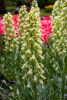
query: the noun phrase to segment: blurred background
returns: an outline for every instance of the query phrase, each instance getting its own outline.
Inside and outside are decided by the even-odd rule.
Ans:
[[[22,5],[26,4],[27,6],[31,6],[30,5],[32,1],[33,0],[0,0],[0,15],[5,13],[8,12],[14,12],[19,9],[17,8],[20,7]],[[51,12],[53,8],[53,6],[56,0],[36,0],[38,1],[38,5],[40,9],[41,13],[41,16],[50,15],[51,15]]]

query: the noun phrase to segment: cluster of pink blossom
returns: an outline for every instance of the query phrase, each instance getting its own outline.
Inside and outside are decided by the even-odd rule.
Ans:
[[[4,34],[4,29],[3,18],[0,18],[0,36]]]
[[[48,45],[48,40],[52,33],[52,29],[51,16],[47,16],[40,18],[42,19],[41,22],[41,27],[42,39],[46,45],[47,43]]]
[[[48,42],[48,40],[52,33],[52,29],[51,16],[45,16],[41,18],[41,27],[42,39],[45,44],[49,43]],[[15,30],[15,31],[18,35],[18,16],[16,15],[17,16],[13,16],[13,17],[14,25],[13,23]],[[3,22],[3,18],[0,18],[0,35],[3,35],[4,33],[4,27]]]

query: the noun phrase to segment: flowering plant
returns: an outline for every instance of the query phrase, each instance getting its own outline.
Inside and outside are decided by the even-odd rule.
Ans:
[[[24,6],[22,6],[19,12],[19,15],[17,16],[13,16],[9,13],[7,14],[1,19],[0,24],[0,45],[0,70],[8,80],[9,79],[14,80],[15,84],[11,86],[10,87],[8,90],[9,91],[8,100],[52,100],[62,100],[67,99],[65,92],[66,94],[67,76],[67,33],[66,35],[67,25],[66,18],[67,18],[66,14],[67,9],[66,11],[67,2],[64,0],[57,0],[55,4],[53,9],[52,16],[48,17],[47,16],[40,18],[39,15],[39,9],[35,0],[34,0],[32,4],[32,7],[29,13],[26,11],[26,7]],[[42,51],[43,49],[43,53],[42,55]]]
[[[44,45],[44,55],[45,61],[44,59],[44,64],[46,67],[46,74],[45,72],[46,78],[46,84],[45,82],[47,89],[48,87],[47,91],[46,99],[48,97],[49,97],[47,100],[58,100],[60,97],[60,100],[64,100],[67,99],[66,95],[67,95],[66,89],[67,83],[67,32],[66,34],[67,28],[67,24],[66,17],[67,19],[67,15],[66,11],[67,13],[66,7],[67,9],[67,1],[65,0],[57,0],[55,3],[52,13],[52,35],[50,39],[49,40],[49,45],[48,43],[45,47]],[[50,96],[47,96],[48,95],[49,92],[49,95]],[[50,94],[49,91],[50,91],[51,91]]]
[[[32,4],[32,5],[31,9],[29,13],[26,11],[26,7],[24,6],[21,7],[19,12],[19,16],[18,17],[16,16],[13,17],[10,13],[4,15],[3,19],[4,31],[4,41],[3,39],[4,44],[3,53],[4,51],[3,57],[1,54],[1,60],[3,64],[3,65],[1,64],[2,71],[5,76],[8,79],[14,80],[15,82],[15,83],[14,87],[10,88],[12,89],[11,95],[11,99],[14,98],[12,99],[16,100],[14,99],[19,100],[17,99],[21,100],[25,98],[25,99],[29,98],[29,100],[32,98],[32,100],[37,100],[38,96],[38,87],[39,85],[43,87],[44,85],[45,76],[44,75],[44,69],[43,60],[44,58],[42,54],[42,46],[41,48],[42,43],[41,39],[40,24],[39,9],[35,0],[34,0]],[[27,94],[22,93],[25,92],[28,91]],[[29,92],[29,96],[28,94]]]

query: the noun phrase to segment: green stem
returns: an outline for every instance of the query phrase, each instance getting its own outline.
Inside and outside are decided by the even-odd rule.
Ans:
[[[37,91],[36,82],[34,85],[34,100],[37,100]]]
[[[64,96],[65,90],[64,92],[65,84],[65,75],[63,71],[62,80],[62,85],[61,89],[62,95],[62,100],[64,100]]]

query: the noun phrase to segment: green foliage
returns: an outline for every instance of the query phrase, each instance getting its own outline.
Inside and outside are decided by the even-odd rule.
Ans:
[[[38,0],[38,4],[40,8],[44,8],[45,4],[45,1],[43,0]]]
[[[56,0],[47,0],[50,4],[54,4]]]
[[[38,0],[38,4],[40,8],[44,8],[46,4],[47,5],[54,4],[54,2],[57,0]]]
[[[57,51],[54,51],[56,50],[52,47],[52,43],[51,38],[49,44],[50,45],[44,45],[43,51],[44,55],[44,65],[46,66],[45,73],[46,78],[45,83],[45,88],[42,94],[45,94],[44,97],[46,100],[60,100],[58,99],[63,100],[65,100],[65,96],[63,95],[67,94],[67,92],[64,91],[66,91],[65,88],[67,84],[67,77],[66,79],[67,71],[66,72],[67,68],[66,66],[67,64],[66,57],[67,57],[66,55],[64,59],[65,60],[61,59],[61,55],[60,57]]]

